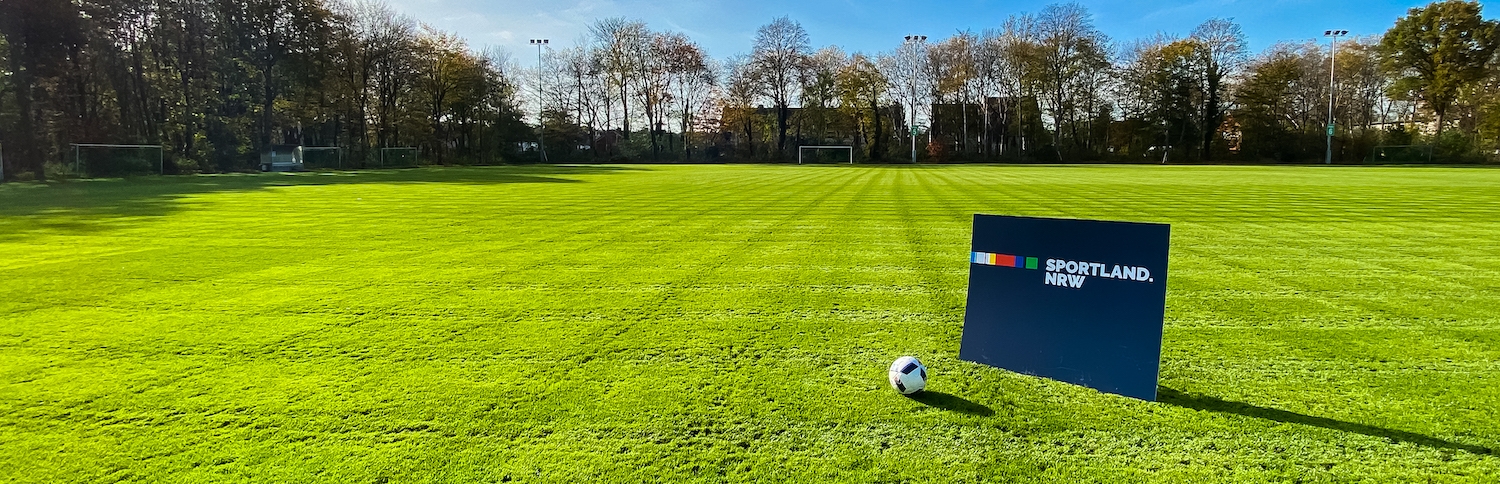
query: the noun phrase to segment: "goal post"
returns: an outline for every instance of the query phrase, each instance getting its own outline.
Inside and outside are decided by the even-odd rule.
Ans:
[[[849,164],[853,164],[853,147],[845,145],[841,146],[835,145],[806,145],[802,146],[799,146],[798,159],[798,164],[804,164],[804,152],[809,149],[816,150],[820,150],[831,149],[835,150],[842,149],[847,151],[847,159]]]
[[[414,147],[384,147],[380,149],[380,167],[416,166],[418,163],[418,148]]]
[[[307,155],[308,153],[329,152],[333,152],[334,162],[331,168],[342,169],[342,163],[344,156],[343,148],[338,146],[318,147],[310,147],[304,146],[302,149],[304,153],[304,164],[306,164],[309,157]],[[324,168],[330,168],[325,165]]]
[[[76,176],[86,176],[90,174],[121,175],[129,174],[132,164],[150,163],[149,150],[156,150],[155,156],[156,174],[164,176],[164,148],[159,145],[125,144],[74,143],[70,145],[74,152],[74,171]],[[118,152],[124,151],[132,155],[123,162],[107,164],[97,163],[91,167],[86,167],[83,159],[85,153],[112,150]],[[133,156],[143,152],[146,156]],[[83,171],[87,168],[88,172]]]

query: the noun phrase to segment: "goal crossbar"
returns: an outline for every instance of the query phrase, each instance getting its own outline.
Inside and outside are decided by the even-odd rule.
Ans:
[[[808,149],[844,149],[848,151],[848,164],[854,164],[853,155],[853,150],[852,146],[814,145],[805,145],[803,146],[799,146],[798,159],[798,165],[803,164],[803,150]]]
[[[159,145],[125,144],[84,143],[71,143],[75,153],[75,162],[74,171],[78,176],[82,176],[81,167],[81,148],[124,148],[147,149],[158,149],[158,175],[164,174],[164,148]]]

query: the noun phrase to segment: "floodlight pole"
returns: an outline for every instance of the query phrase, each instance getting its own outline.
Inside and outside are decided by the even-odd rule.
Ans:
[[[537,87],[538,91],[538,151],[541,163],[547,163],[547,158],[544,146],[544,134],[545,134],[543,117],[544,99],[542,81],[543,72],[542,53],[543,46],[549,43],[550,39],[531,39],[530,43],[537,46],[538,50],[538,63],[537,67],[538,81]]]
[[[1326,145],[1325,164],[1331,164],[1332,150],[1332,137],[1335,129],[1334,112],[1335,88],[1334,75],[1335,77],[1335,63],[1337,39],[1348,34],[1348,30],[1327,30],[1324,35],[1331,38],[1330,61],[1330,83],[1328,119],[1326,130]]]
[[[911,143],[911,159],[912,163],[917,163],[916,138],[917,134],[915,122],[915,115],[917,99],[916,79],[919,73],[915,63],[920,59],[916,51],[920,45],[924,43],[928,36],[922,35],[909,35],[905,37],[905,44],[911,46],[909,50],[913,53],[913,71],[911,72],[910,83],[912,98],[912,104],[909,110],[909,124]]]

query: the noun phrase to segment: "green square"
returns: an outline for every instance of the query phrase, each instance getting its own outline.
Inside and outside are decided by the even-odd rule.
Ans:
[[[1038,263],[1038,259],[1035,257],[1026,257],[1025,267],[1028,269],[1037,269]]]

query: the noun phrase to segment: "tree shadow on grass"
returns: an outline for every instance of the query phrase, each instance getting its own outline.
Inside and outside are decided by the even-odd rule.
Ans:
[[[184,205],[175,202],[182,198],[209,193],[258,190],[280,187],[368,184],[455,184],[482,185],[532,183],[581,183],[575,176],[642,170],[630,167],[575,165],[537,165],[531,166],[454,167],[283,173],[244,173],[108,179],[73,180],[44,183],[8,183],[0,186],[0,241],[45,233],[83,235],[108,231],[138,222],[141,217],[160,217],[184,209]]]
[[[1467,452],[1478,455],[1493,455],[1496,451],[1486,447],[1455,442],[1415,433],[1308,415],[1272,408],[1264,407],[1202,395],[1191,395],[1166,387],[1158,387],[1158,401],[1169,404],[1192,409],[1234,414],[1286,423],[1306,425],[1388,439],[1394,442],[1405,442],[1427,447]]]
[[[986,417],[994,415],[994,411],[990,407],[948,393],[929,391],[922,391],[907,397],[911,399],[929,406],[955,412]]]

